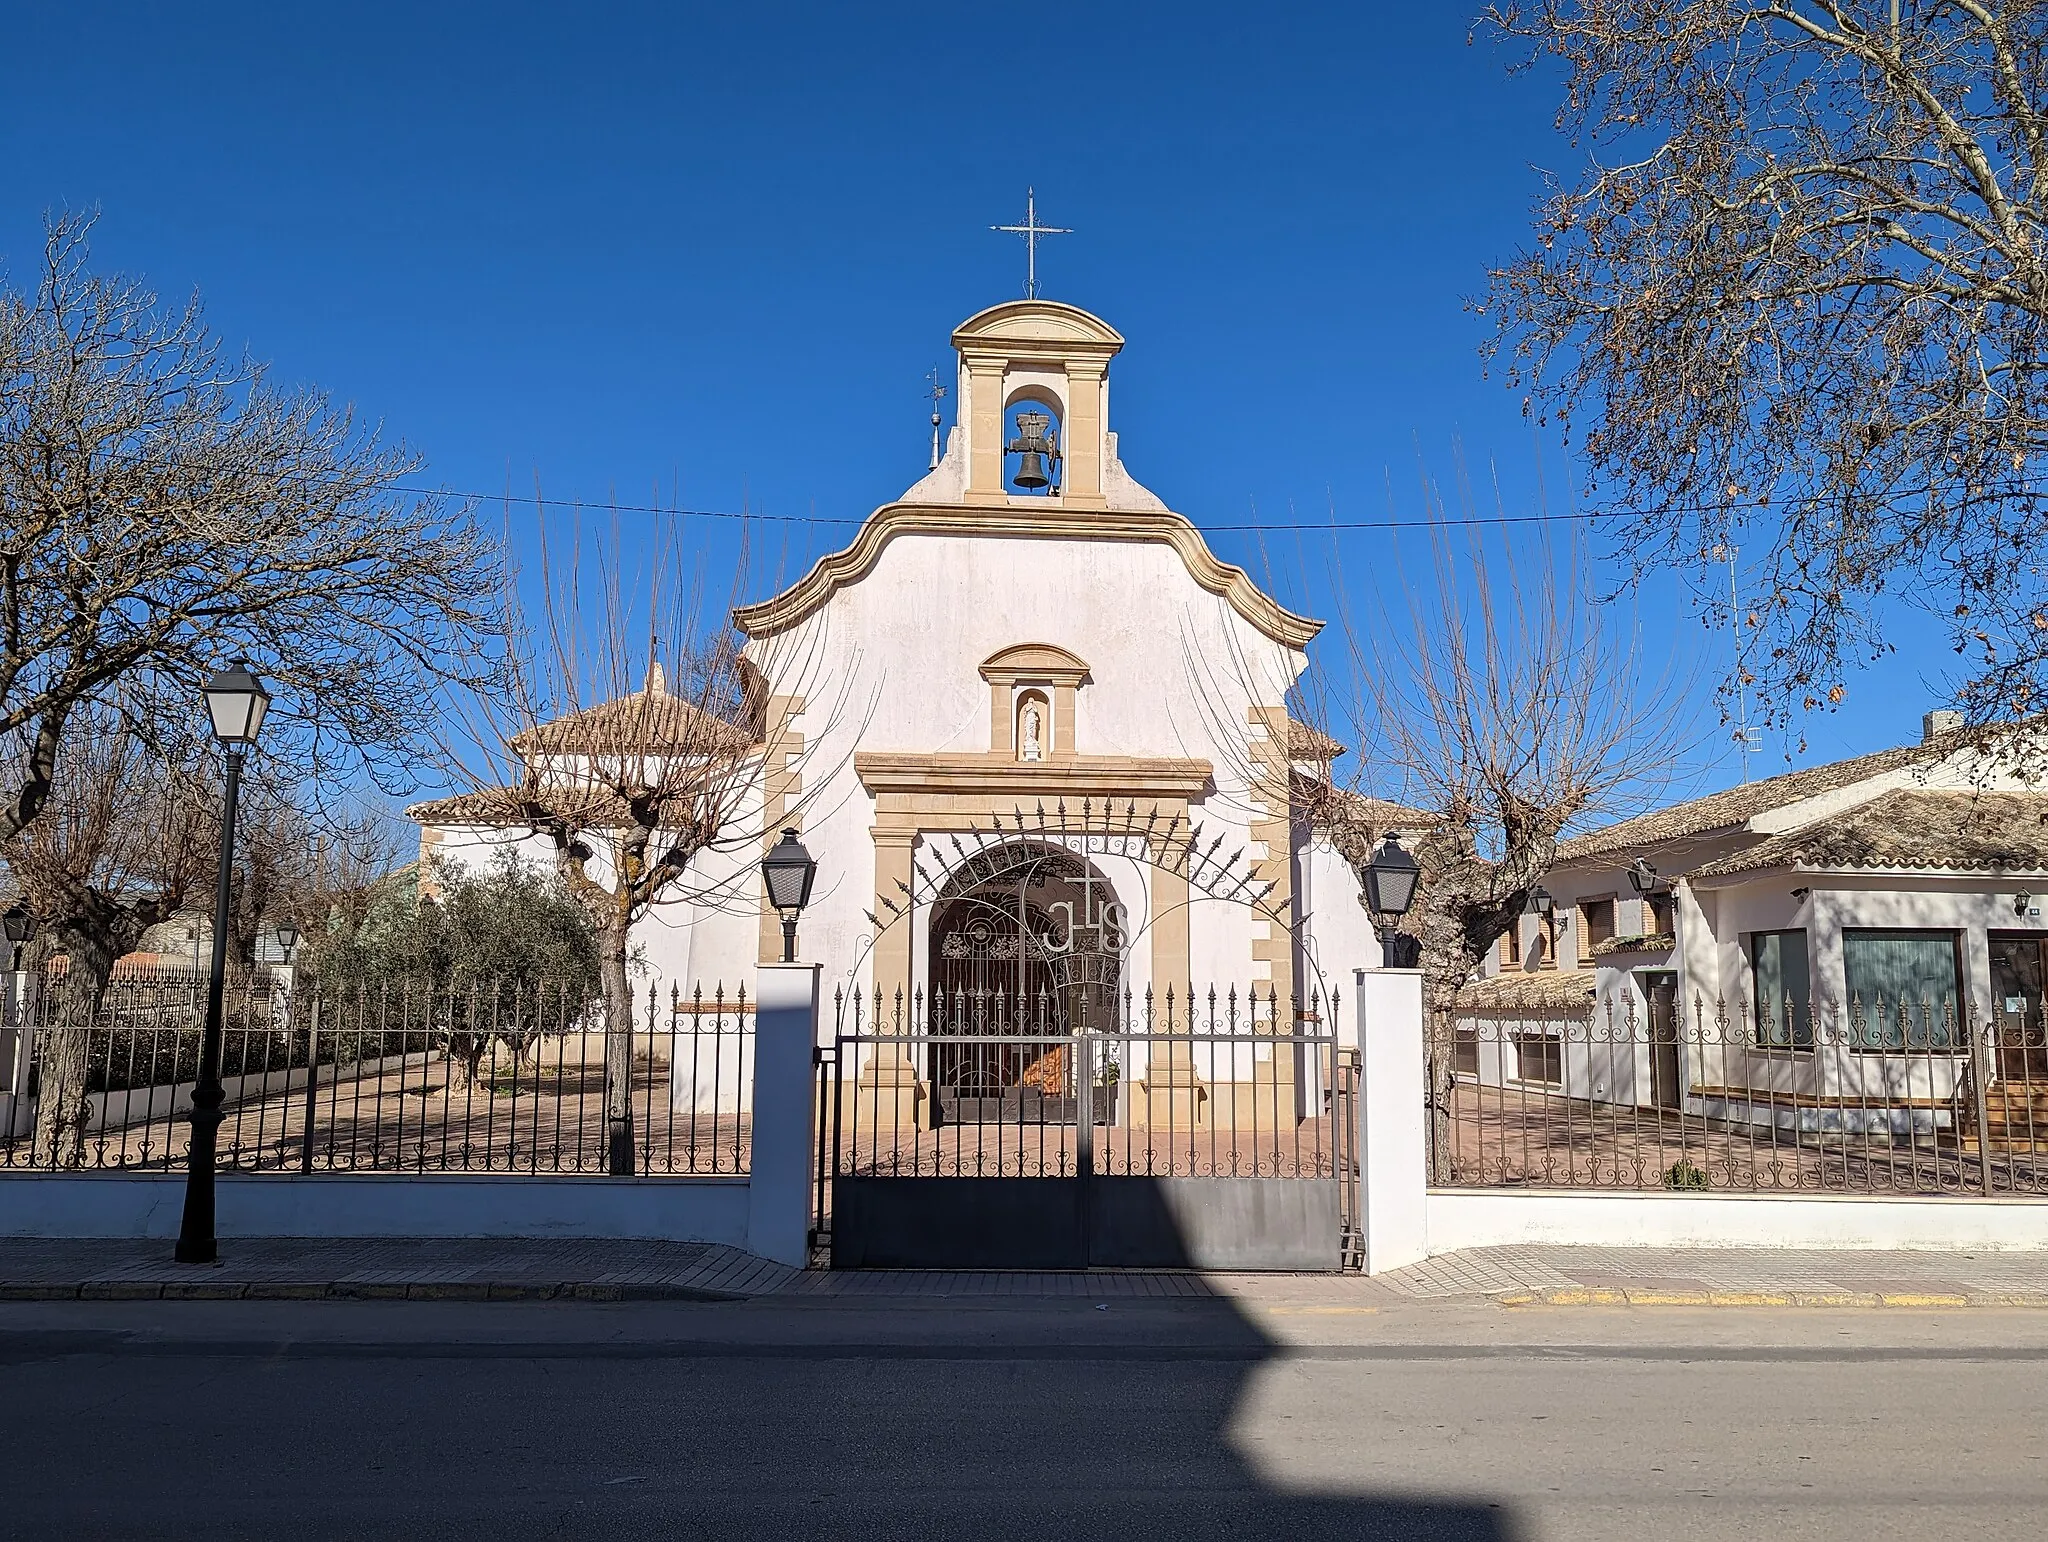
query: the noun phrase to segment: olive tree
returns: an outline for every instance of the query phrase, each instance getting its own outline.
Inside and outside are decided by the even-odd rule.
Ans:
[[[545,1026],[567,1027],[599,1000],[600,968],[595,932],[588,915],[556,873],[504,850],[480,872],[430,860],[378,884],[354,916],[335,915],[332,927],[308,938],[305,966],[322,997],[336,1001],[346,1022],[351,1001],[381,997],[392,989],[419,996],[445,1040],[452,1059],[472,1081],[493,1044],[504,1044],[516,1059]]]

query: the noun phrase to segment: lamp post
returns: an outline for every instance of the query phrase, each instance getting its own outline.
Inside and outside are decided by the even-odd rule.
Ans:
[[[220,1075],[227,936],[230,924],[233,849],[240,775],[247,750],[256,740],[271,698],[244,660],[216,674],[202,688],[214,732],[225,752],[226,769],[207,1003],[192,1101],[187,1183],[180,1235],[173,1256],[180,1263],[213,1263],[217,1257],[215,1230],[215,1157],[223,1096]]]
[[[18,901],[0,916],[0,929],[4,929],[4,937],[9,949],[9,971],[15,972],[20,970],[22,950],[34,935],[35,919],[23,901]]]
[[[1368,910],[1372,913],[1382,952],[1382,968],[1397,968],[1396,950],[1399,939],[1398,922],[1412,907],[1419,884],[1420,868],[1414,857],[1403,849],[1394,833],[1388,832],[1382,845],[1359,870]]]
[[[809,901],[818,865],[799,840],[796,828],[785,828],[781,833],[781,841],[763,858],[762,869],[770,901],[781,917],[783,929],[783,963],[794,963],[798,917]]]
[[[35,919],[24,901],[18,901],[0,917],[9,958],[5,1005],[0,1014],[16,1025],[18,1032],[15,1048],[16,1061],[11,1085],[18,1090],[25,1088],[33,1042],[27,1021],[33,999],[27,978],[21,974],[24,949],[32,939],[36,928]]]
[[[299,940],[298,928],[289,920],[278,924],[275,934],[280,948],[284,954],[286,966],[290,965]]]
[[[1626,873],[1632,888],[1638,897],[1644,897],[1654,892],[1659,882],[1658,869],[1644,858],[1639,856],[1631,864]]]

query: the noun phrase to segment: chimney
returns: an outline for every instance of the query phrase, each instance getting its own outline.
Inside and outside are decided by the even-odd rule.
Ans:
[[[1964,720],[1961,712],[1950,709],[1939,709],[1923,714],[1923,743],[1929,743],[1962,727]]]

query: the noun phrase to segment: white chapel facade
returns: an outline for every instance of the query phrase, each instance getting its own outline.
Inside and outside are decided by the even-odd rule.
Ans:
[[[655,986],[730,990],[780,953],[781,931],[754,866],[783,827],[798,828],[820,871],[799,930],[799,957],[822,964],[825,994],[858,991],[886,1000],[977,983],[1024,991],[1033,983],[1002,934],[1007,918],[1061,950],[1086,931],[1101,956],[1094,983],[1131,999],[1235,987],[1306,1004],[1368,958],[1372,937],[1349,869],[1304,821],[1297,789],[1318,755],[1286,704],[1322,623],[1290,612],[1210,551],[1198,530],[1124,470],[1110,413],[1111,367],[1125,340],[1102,319],[1071,305],[1030,298],[989,307],[955,330],[957,418],[935,467],[787,590],[732,616],[768,689],[763,761],[740,839],[699,856],[685,895],[653,912],[636,941]],[[520,836],[437,820],[436,805],[422,805],[423,848],[468,863]]]

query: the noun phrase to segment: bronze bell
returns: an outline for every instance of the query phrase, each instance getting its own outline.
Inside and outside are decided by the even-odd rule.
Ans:
[[[1049,433],[1052,421],[1045,413],[1027,411],[1016,414],[1018,436],[1007,445],[1008,452],[1020,455],[1019,469],[1013,479],[1014,485],[1032,491],[1048,487],[1060,458],[1055,431]]]

